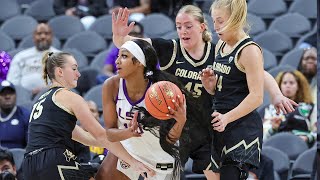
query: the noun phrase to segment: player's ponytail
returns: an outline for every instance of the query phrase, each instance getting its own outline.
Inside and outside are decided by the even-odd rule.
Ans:
[[[48,61],[49,57],[52,53],[53,52],[45,52],[42,58],[42,62],[43,72],[42,78],[44,79],[46,85],[48,85],[48,74],[47,65],[46,65]]]

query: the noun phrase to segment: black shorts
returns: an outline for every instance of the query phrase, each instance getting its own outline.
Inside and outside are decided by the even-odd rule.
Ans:
[[[76,156],[70,151],[66,149],[58,148],[49,148],[51,149],[41,150],[31,155],[27,153],[23,161],[22,166],[23,175],[25,180],[41,180],[45,179],[60,180],[87,180],[94,176],[85,170],[76,160]]]
[[[227,125],[224,131],[220,133],[221,132],[214,131],[214,136],[212,140],[211,157],[211,169],[215,172],[219,172],[220,167],[227,162],[238,162],[242,164],[246,164],[250,167],[259,167],[263,132],[262,121],[259,115],[255,110],[247,115]],[[223,110],[219,110],[217,111],[223,114],[229,111]]]
[[[184,142],[182,141],[180,145],[187,148],[185,148],[181,151],[180,152],[182,165],[184,166],[188,159],[190,157],[193,161],[192,170],[194,173],[203,174],[203,170],[206,170],[208,166],[209,166],[211,162],[210,158],[211,154],[211,137],[208,129],[203,129],[205,128],[199,129],[201,128],[197,129],[193,129],[192,131],[189,131],[190,138],[190,142]]]

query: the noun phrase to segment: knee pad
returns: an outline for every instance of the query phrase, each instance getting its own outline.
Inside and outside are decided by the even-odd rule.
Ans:
[[[225,167],[236,168],[239,172],[239,180],[246,180],[248,178],[249,174],[248,170],[249,172],[249,170],[248,166],[245,164],[240,163],[238,162],[233,161],[224,163],[223,164],[221,168]]]

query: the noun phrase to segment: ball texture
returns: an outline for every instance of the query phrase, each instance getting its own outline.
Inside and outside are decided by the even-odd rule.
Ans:
[[[150,86],[146,93],[145,98],[145,103],[147,111],[154,117],[161,120],[166,120],[171,118],[166,115],[169,114],[168,106],[169,107],[173,109],[176,110],[175,106],[172,100],[174,100],[178,103],[179,102],[178,98],[178,94],[182,99],[182,93],[178,86],[171,82],[167,81],[160,81]]]

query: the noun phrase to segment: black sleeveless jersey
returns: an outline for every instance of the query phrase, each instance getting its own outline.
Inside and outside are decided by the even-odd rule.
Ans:
[[[42,148],[47,148],[58,147],[67,148],[74,152],[73,145],[72,136],[72,132],[75,127],[77,119],[70,111],[55,101],[55,93],[63,88],[59,87],[55,87],[50,89],[46,92],[37,100],[33,106],[33,109],[30,116],[29,131],[28,136],[29,140],[26,148],[26,152],[30,152]]]
[[[215,95],[213,101],[213,109],[232,109],[239,105],[245,98],[249,93],[245,71],[238,63],[238,58],[243,48],[251,44],[255,44],[261,49],[255,42],[253,42],[251,38],[247,37],[244,39],[239,41],[231,51],[227,54],[222,52],[222,50],[226,43],[222,42],[217,52],[213,66],[214,73],[216,74],[217,82],[215,89]]]
[[[156,51],[159,58],[160,69],[165,71],[176,76],[185,87],[192,93],[194,97],[198,98],[203,107],[210,109],[212,105],[211,99],[212,99],[211,95],[207,93],[202,84],[199,73],[201,70],[212,66],[214,59],[214,45],[210,42],[206,43],[203,57],[199,60],[194,60],[182,46],[179,40],[169,40],[158,38],[154,38],[156,39],[152,39],[152,44]]]

